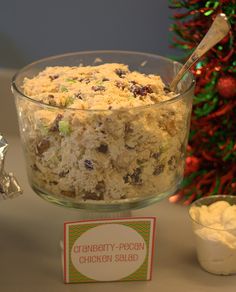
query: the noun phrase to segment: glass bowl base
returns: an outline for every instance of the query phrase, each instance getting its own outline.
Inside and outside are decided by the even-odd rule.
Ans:
[[[115,200],[107,202],[101,201],[91,201],[93,200],[85,201],[76,201],[73,199],[52,195],[43,190],[37,186],[33,184],[31,186],[34,191],[38,196],[51,203],[64,207],[90,211],[97,212],[116,212],[135,209],[140,209],[155,203],[174,194],[178,190],[182,180],[181,178],[180,180],[169,188],[168,190],[156,195],[139,198],[132,198],[120,200]]]

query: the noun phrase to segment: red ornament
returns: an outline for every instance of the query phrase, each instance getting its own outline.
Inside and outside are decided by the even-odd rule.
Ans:
[[[198,171],[200,167],[200,162],[199,158],[198,158],[194,156],[188,156],[186,159],[186,165],[185,174],[188,174]]]
[[[225,98],[232,98],[236,96],[236,78],[235,78],[231,76],[222,76],[224,77],[220,77],[217,84],[217,89],[220,95]]]

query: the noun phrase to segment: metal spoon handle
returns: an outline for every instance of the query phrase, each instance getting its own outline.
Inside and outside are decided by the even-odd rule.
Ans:
[[[210,28],[204,37],[190,57],[177,74],[176,76],[171,83],[169,87],[171,91],[175,92],[177,87],[178,82],[181,80],[187,70],[201,57],[209,50],[221,40],[226,36],[230,29],[230,25],[225,14],[221,13],[217,15]]]

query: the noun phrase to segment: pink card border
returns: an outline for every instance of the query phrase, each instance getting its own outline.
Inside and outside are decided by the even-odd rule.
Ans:
[[[64,270],[63,274],[64,276],[64,283],[68,284],[71,283],[66,281],[67,271],[67,264],[66,266],[67,260],[67,255],[66,242],[67,244],[66,235],[66,229],[68,225],[78,223],[85,223],[94,222],[101,223],[105,221],[111,221],[109,222],[120,221],[134,221],[150,219],[153,220],[152,240],[151,254],[150,271],[149,276],[148,274],[147,280],[152,280],[153,269],[154,257],[155,242],[156,222],[156,217],[152,216],[142,216],[142,217],[122,218],[117,218],[109,219],[111,218],[99,219],[92,219],[86,220],[72,221],[64,222],[64,266],[63,264]],[[95,282],[98,283],[100,282]]]

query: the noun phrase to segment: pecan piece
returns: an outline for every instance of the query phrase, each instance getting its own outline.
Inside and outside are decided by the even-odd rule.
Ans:
[[[92,86],[91,89],[96,92],[99,91],[105,91],[105,87],[101,85],[99,86]]]
[[[59,76],[58,74],[53,74],[55,75],[49,75],[49,79],[52,81],[60,77]]]
[[[58,114],[53,122],[51,127],[50,127],[49,131],[54,132],[58,132],[59,130],[59,122],[63,119],[63,115],[62,114]]]
[[[94,193],[95,192],[86,192],[84,196],[83,195],[83,199],[86,201],[87,200],[102,200],[104,199],[103,195]]]
[[[76,196],[75,191],[72,191],[68,190],[70,191],[62,190],[61,193],[63,196],[74,198]]]
[[[153,157],[153,158],[158,160],[160,158],[161,154],[160,152],[156,152],[152,154],[151,157]]]
[[[107,154],[108,149],[108,145],[107,144],[103,144],[103,142],[98,148],[97,146],[97,151],[105,154],[106,152]]]
[[[125,88],[125,84],[123,82],[117,81],[115,83],[116,87],[118,87],[120,89],[124,90]]]
[[[50,142],[47,138],[43,138],[36,146],[36,152],[38,155],[42,155],[44,152],[48,150],[50,146]]]
[[[128,197],[125,195],[123,195],[119,198],[122,199],[126,199]]]
[[[58,174],[60,178],[61,177],[65,177],[69,172],[69,170],[64,170],[62,171]]]
[[[115,69],[115,73],[121,78],[125,78],[124,77],[127,73],[128,72],[122,69],[118,68],[119,69]]]

